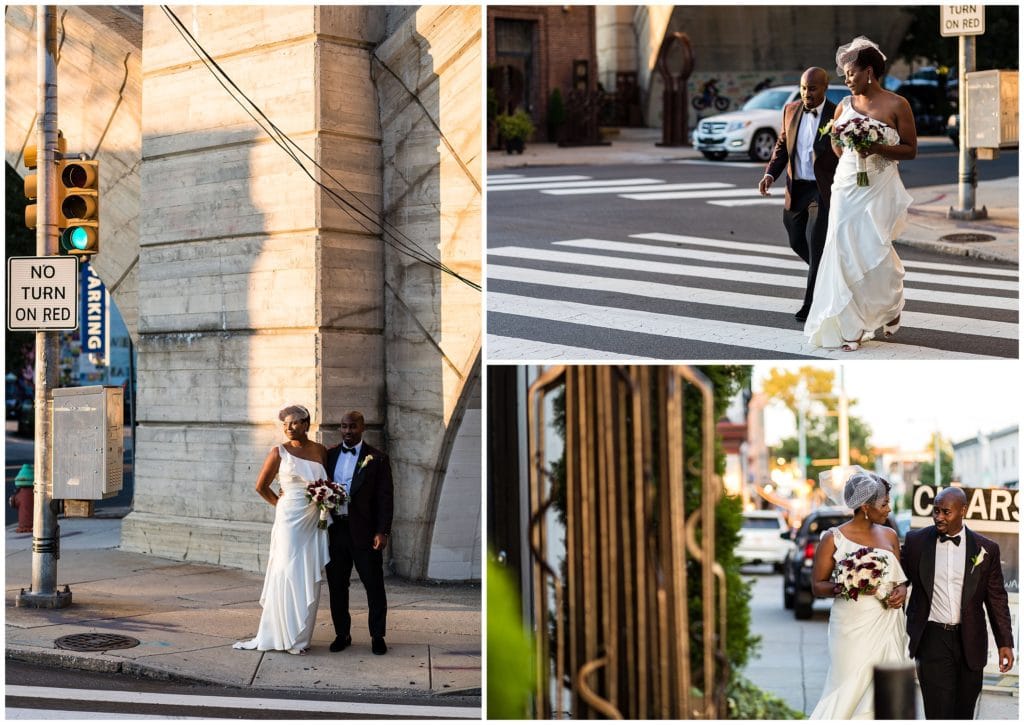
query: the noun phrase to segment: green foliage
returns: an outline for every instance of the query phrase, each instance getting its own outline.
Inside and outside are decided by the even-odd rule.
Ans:
[[[838,418],[834,416],[808,416],[806,422],[807,455],[813,460],[838,458],[839,452]],[[871,430],[866,422],[855,416],[848,416],[850,451],[850,462],[872,471],[875,463],[870,442]],[[779,445],[772,449],[771,456],[792,459],[799,455],[799,440],[798,435],[782,440]],[[808,465],[808,478],[817,481],[819,472],[831,469],[831,465],[818,466]]]
[[[493,719],[524,719],[529,717],[530,700],[533,686],[533,648],[530,635],[521,622],[519,607],[521,601],[517,587],[508,570],[494,562],[492,557],[488,557],[487,588],[487,628],[488,648],[487,687],[487,717]]]
[[[940,5],[912,6],[903,9],[914,17],[897,51],[900,57],[909,64],[923,58],[936,65],[955,67],[958,62],[958,39],[954,37],[943,37],[939,35],[940,21]],[[1018,69],[1019,8],[1015,5],[1005,6],[985,5],[985,35],[979,36],[976,45],[976,68],[980,70],[987,69]]]
[[[548,138],[555,141],[559,140],[561,129],[566,120],[567,114],[565,104],[561,92],[559,88],[554,88],[551,92],[549,96],[547,112],[548,134]]]
[[[496,120],[498,107],[496,92],[493,88],[488,88],[486,99],[487,117],[488,123],[492,123]]]
[[[11,165],[7,163],[5,182],[5,260],[13,256],[36,256],[36,233],[26,227],[24,221],[24,211],[27,201],[24,195],[23,179]],[[34,333],[26,331],[12,332],[8,330],[5,337],[5,370],[20,376],[22,370],[28,363],[28,354],[34,347]]]
[[[534,133],[535,127],[529,115],[521,107],[512,114],[499,114],[496,118],[497,127],[500,134],[505,140],[522,140],[524,141]]]
[[[804,714],[791,708],[782,700],[761,690],[748,680],[736,675],[731,680],[726,690],[727,706],[727,719],[734,720],[781,720],[804,719]]]
[[[948,486],[951,482],[954,471],[952,446],[949,441],[940,437],[940,477],[942,486]],[[934,454],[934,436],[927,448],[932,454],[932,458],[928,461],[921,464],[919,474],[921,484],[935,485]]]

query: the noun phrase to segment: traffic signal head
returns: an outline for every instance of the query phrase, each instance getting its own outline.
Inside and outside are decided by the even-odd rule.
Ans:
[[[31,201],[35,201],[38,197],[38,176],[34,172],[26,176],[24,180],[24,189],[25,197]],[[29,170],[36,170],[38,153],[36,145],[27,145],[24,151],[24,163]],[[25,223],[28,228],[35,229],[37,225],[38,212],[37,204],[33,203],[25,206]],[[58,151],[62,156],[66,151],[66,141],[61,132],[58,132]],[[63,227],[63,218],[60,218],[58,208],[58,226]],[[58,182],[58,204],[59,206],[61,189]]]
[[[63,161],[59,183],[62,189],[60,214],[65,220],[60,238],[61,246],[68,254],[89,256],[98,252],[99,242],[99,209],[98,188],[99,184],[98,161],[93,160]]]

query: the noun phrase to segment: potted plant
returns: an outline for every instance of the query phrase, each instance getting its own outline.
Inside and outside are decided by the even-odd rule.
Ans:
[[[525,140],[534,132],[535,128],[530,116],[522,108],[518,108],[513,114],[499,114],[496,119],[498,131],[504,142],[507,153],[522,153],[525,148]]]

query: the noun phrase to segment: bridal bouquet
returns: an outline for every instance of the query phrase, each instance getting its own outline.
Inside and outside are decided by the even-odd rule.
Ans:
[[[862,547],[838,562],[833,577],[835,582],[833,590],[836,597],[856,601],[861,595],[874,596],[882,601],[883,606],[887,606],[890,587],[883,585],[888,568],[888,562],[884,554],[870,547]]]
[[[886,126],[880,122],[863,116],[856,116],[841,124],[830,122],[823,131],[829,133],[832,140],[837,146],[851,149],[856,154],[857,164],[857,186],[869,186],[866,160],[859,152],[865,150],[872,144],[883,141]]]
[[[328,513],[339,509],[346,499],[346,495],[342,486],[331,481],[323,480],[315,480],[306,485],[306,499],[316,505],[320,514],[317,526],[321,529],[327,528]]]

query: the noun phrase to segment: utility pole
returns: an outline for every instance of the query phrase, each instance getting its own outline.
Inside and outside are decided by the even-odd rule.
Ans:
[[[839,463],[845,470],[849,468],[850,464],[850,450],[849,429],[848,410],[849,400],[845,388],[844,370],[840,365],[839,372],[838,428]]]
[[[40,608],[62,608],[71,605],[72,596],[69,587],[58,593],[56,583],[59,552],[59,532],[50,494],[52,474],[52,430],[49,406],[50,391],[56,386],[59,360],[58,332],[37,331],[35,339],[35,395],[34,402],[35,424],[33,536],[31,592],[21,591],[17,598],[17,606]],[[60,153],[58,145],[56,52],[57,46],[56,6],[37,6],[37,70],[38,76],[37,114],[38,184],[40,192],[36,232],[37,256],[55,256],[58,252],[58,219],[56,205],[58,183],[57,172]]]

